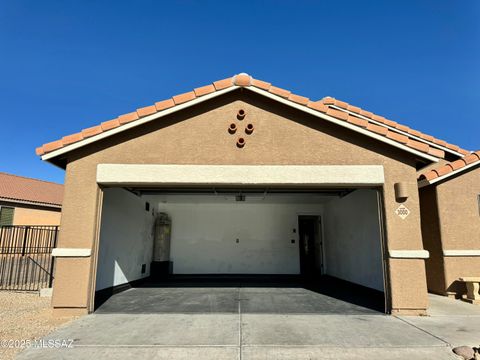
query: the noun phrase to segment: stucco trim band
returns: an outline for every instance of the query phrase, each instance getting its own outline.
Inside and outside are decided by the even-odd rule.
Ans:
[[[467,250],[463,249],[465,250],[443,250],[443,255],[446,257],[475,257],[480,256],[480,250]]]
[[[307,185],[330,186],[379,186],[384,184],[384,170],[382,165],[329,165],[325,166],[317,165],[194,165],[185,165],[99,164],[97,168],[97,183],[104,185],[204,185],[212,186],[221,185],[256,185],[271,186],[278,185],[289,186]]]
[[[391,258],[410,259],[428,259],[429,257],[429,252],[426,250],[390,250],[388,251],[390,259]]]
[[[91,256],[91,249],[85,248],[54,248],[52,251],[52,256],[55,257],[87,257]]]

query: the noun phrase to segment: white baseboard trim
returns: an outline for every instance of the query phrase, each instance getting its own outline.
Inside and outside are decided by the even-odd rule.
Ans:
[[[390,250],[388,251],[390,259],[391,258],[412,259],[428,259],[429,257],[429,252],[426,250]]]
[[[52,256],[57,257],[87,257],[91,256],[91,249],[85,248],[54,248],[52,251]]]
[[[476,257],[480,256],[480,250],[468,250],[462,249],[464,250],[443,250],[443,255],[446,257]]]

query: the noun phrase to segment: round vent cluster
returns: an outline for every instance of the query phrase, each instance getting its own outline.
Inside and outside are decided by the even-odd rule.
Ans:
[[[242,132],[247,136],[253,133],[255,129],[253,123],[248,123],[237,126],[237,122],[231,122],[228,128],[228,134],[235,135],[238,131],[238,136],[236,142],[236,146],[239,148],[243,148],[246,143],[246,139],[243,135]],[[237,120],[243,122],[243,120],[247,118],[247,112],[243,109],[239,109],[236,116]],[[243,127],[243,132],[242,130]]]

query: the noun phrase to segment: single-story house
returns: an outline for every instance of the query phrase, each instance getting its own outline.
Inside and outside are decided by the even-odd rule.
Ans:
[[[13,225],[45,225],[56,226],[60,225],[61,210],[63,195],[63,185],[51,182],[0,172],[0,226]]]
[[[471,152],[371,112],[330,97],[312,100],[241,73],[128,113],[39,147],[35,150],[42,159],[66,170],[64,203],[58,248],[53,253],[57,258],[52,306],[57,313],[81,314],[94,311],[96,293],[164,273],[196,275],[209,274],[317,275],[327,275],[382,292],[388,313],[419,315],[426,313],[428,288],[425,261],[430,258],[422,237],[421,209],[418,177],[443,166],[472,158]],[[478,230],[465,246],[480,249]],[[464,232],[466,227],[448,224],[449,231]],[[460,190],[458,196],[467,199],[471,194]],[[436,206],[453,206],[442,201]]]

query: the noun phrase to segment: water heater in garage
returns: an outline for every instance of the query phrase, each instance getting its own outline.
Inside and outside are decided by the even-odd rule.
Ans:
[[[151,278],[158,278],[171,273],[172,265],[170,258],[171,227],[172,223],[168,214],[164,213],[159,213],[155,221],[154,238],[153,259],[151,269]]]

